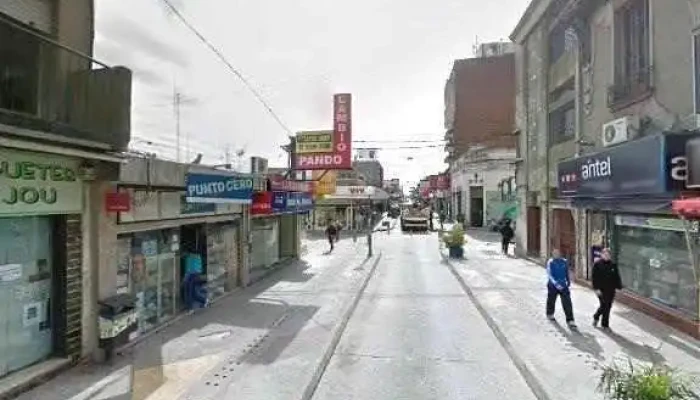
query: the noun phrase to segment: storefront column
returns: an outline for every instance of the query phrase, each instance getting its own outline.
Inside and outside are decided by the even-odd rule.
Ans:
[[[241,236],[239,240],[240,244],[240,269],[239,276],[241,287],[247,287],[250,283],[250,271],[252,267],[252,263],[251,254],[252,250],[251,219],[250,206],[244,206],[241,221]]]

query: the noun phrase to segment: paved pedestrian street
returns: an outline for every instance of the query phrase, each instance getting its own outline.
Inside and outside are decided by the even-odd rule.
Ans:
[[[595,391],[598,377],[597,366],[617,359],[667,363],[690,373],[700,374],[700,343],[634,310],[615,303],[611,320],[612,334],[593,327],[590,320],[598,302],[591,290],[576,285],[573,290],[574,311],[580,329],[573,331],[564,325],[563,312],[558,307],[556,323],[546,320],[544,313],[546,290],[544,269],[532,262],[502,255],[496,235],[482,231],[469,232],[463,261],[447,261],[436,234],[403,234],[397,229],[374,234],[374,256],[368,259],[365,239],[344,239],[330,255],[323,240],[308,241],[304,259],[278,271],[254,285],[234,293],[191,316],[185,316],[125,351],[110,365],[81,365],[21,396],[21,400],[68,399],[72,400],[157,399],[306,399],[329,400],[358,399],[518,399],[601,399]]]

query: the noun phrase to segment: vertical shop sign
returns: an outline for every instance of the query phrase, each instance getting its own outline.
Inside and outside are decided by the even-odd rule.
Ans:
[[[335,94],[334,99],[332,136],[326,135],[322,132],[302,132],[297,135],[295,143],[294,160],[296,169],[301,170],[347,170],[352,169],[352,117],[351,94]],[[329,146],[328,139],[332,139],[332,150],[324,152]]]

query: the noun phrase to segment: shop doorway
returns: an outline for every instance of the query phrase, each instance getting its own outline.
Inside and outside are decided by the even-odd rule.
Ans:
[[[527,254],[530,256],[539,257],[541,250],[541,209],[538,207],[527,207]]]
[[[483,191],[483,187],[479,186],[471,186],[470,189],[470,225],[474,227],[483,227],[483,212],[484,204]]]
[[[560,250],[561,254],[568,259],[572,270],[575,271],[576,237],[576,233],[574,220],[572,212],[566,209],[555,209],[552,211],[553,219],[552,224],[551,241],[552,249],[556,248]]]
[[[189,254],[197,254],[202,258],[203,273],[207,273],[207,240],[205,227],[202,223],[197,225],[186,225],[181,227],[180,236],[181,257],[183,257]],[[185,263],[181,262],[180,275],[181,279],[185,274]]]

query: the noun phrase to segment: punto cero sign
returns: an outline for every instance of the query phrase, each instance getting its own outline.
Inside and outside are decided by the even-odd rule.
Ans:
[[[82,209],[82,183],[78,177],[79,160],[46,154],[12,151],[3,148],[0,152],[0,215],[45,214],[81,213]]]

